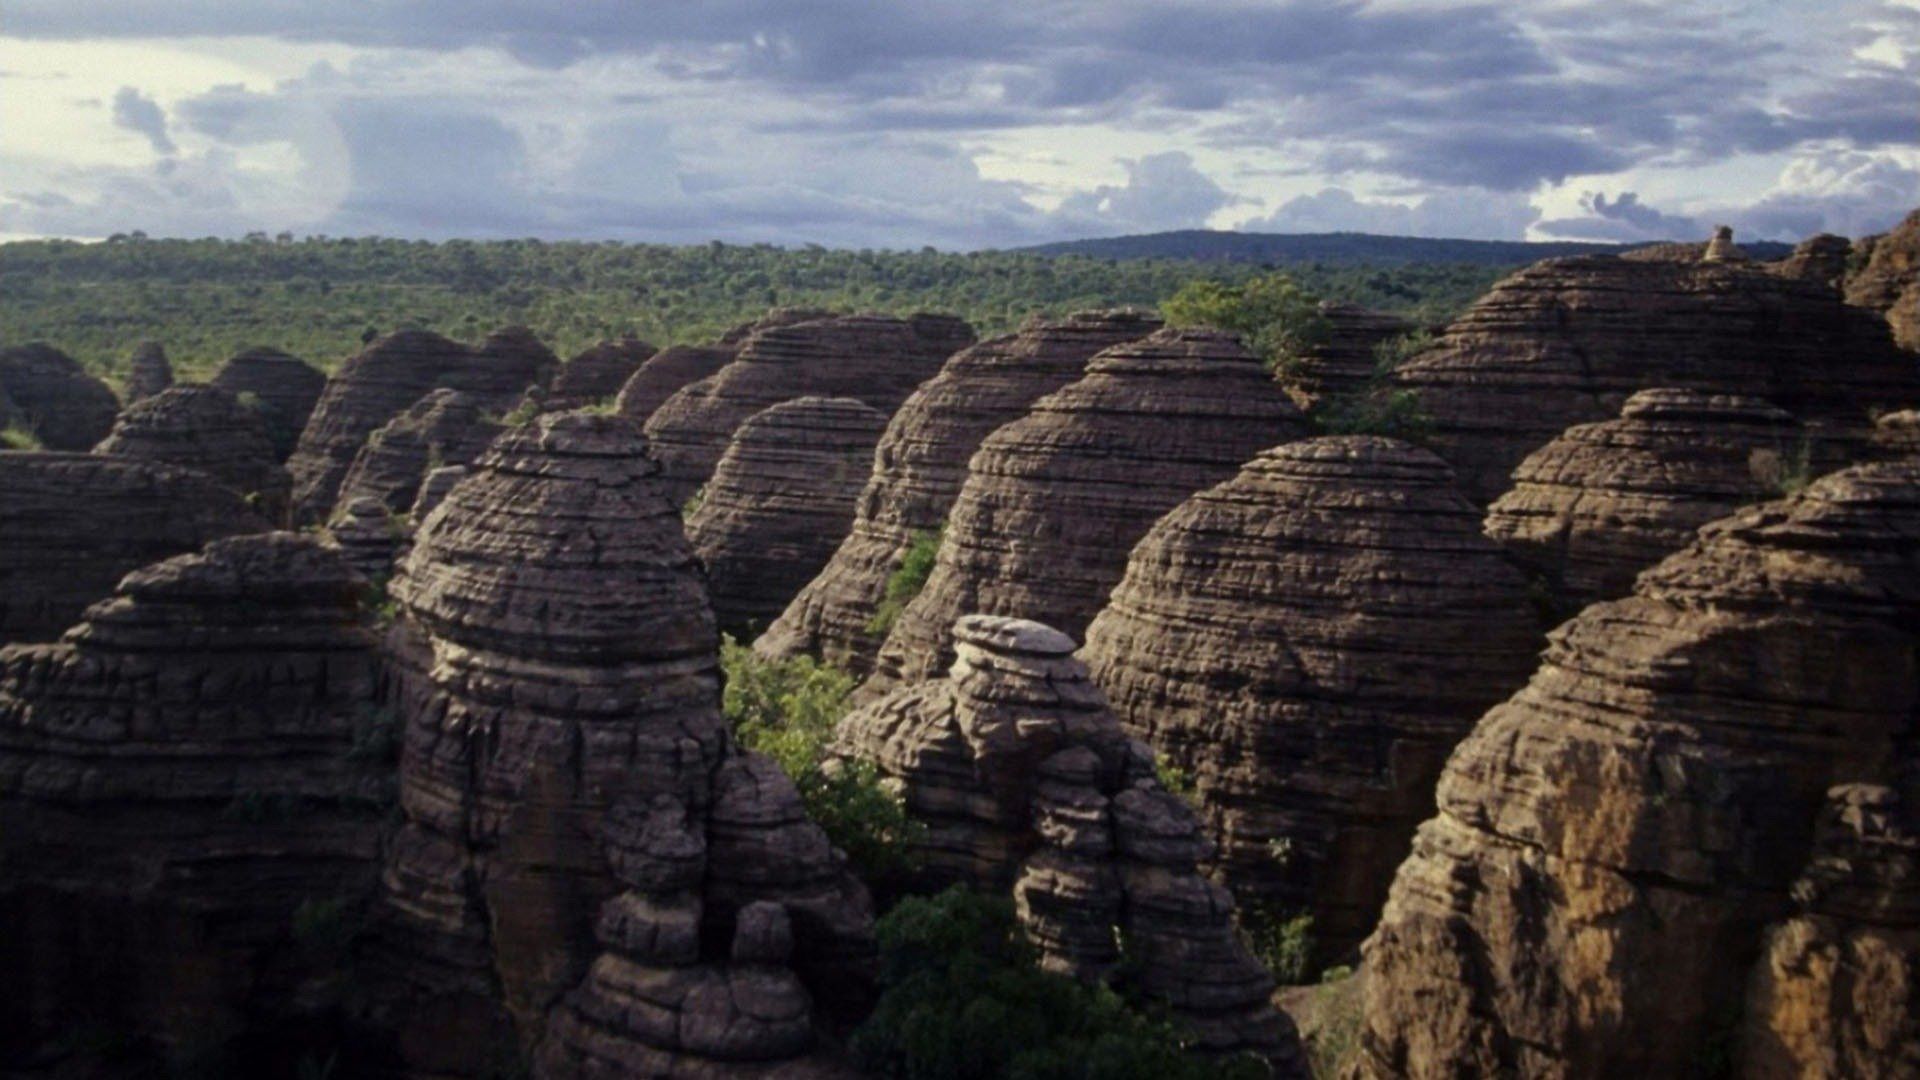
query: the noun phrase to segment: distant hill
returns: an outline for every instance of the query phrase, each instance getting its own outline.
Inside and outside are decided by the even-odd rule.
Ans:
[[[1263,264],[1402,265],[1419,263],[1515,266],[1546,258],[1594,253],[1616,253],[1640,246],[1567,241],[1563,242],[1494,241],[1387,236],[1359,233],[1276,234],[1207,230],[1184,230],[1149,234],[1062,242],[1016,249],[1025,253],[1078,256],[1121,260],[1155,258]],[[1757,260],[1784,257],[1792,246],[1773,242],[1744,243],[1742,247]]]

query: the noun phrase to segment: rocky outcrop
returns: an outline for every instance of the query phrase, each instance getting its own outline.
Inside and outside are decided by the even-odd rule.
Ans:
[[[118,417],[109,435],[93,449],[96,454],[142,459],[198,470],[234,491],[270,521],[279,522],[285,517],[291,482],[286,470],[276,462],[273,446],[258,417],[228,392],[213,386],[187,385],[174,387],[134,403]]]
[[[1702,529],[1694,543],[1641,576],[1631,597],[1594,605],[1553,633],[1541,666],[1527,687],[1486,714],[1450,760],[1438,788],[1438,815],[1422,826],[1368,946],[1363,1072],[1379,1076],[1666,1076],[1711,1069],[1737,1043],[1752,970],[1767,959],[1766,927],[1793,918],[1795,880],[1823,874],[1815,832],[1834,786],[1896,783],[1913,766],[1920,583],[1920,461],[1863,465],[1822,479],[1792,498],[1747,509]],[[1829,1029],[1838,1038],[1889,1004],[1855,999]]]
[[[130,357],[124,386],[128,404],[132,404],[153,396],[174,385],[174,374],[164,349],[158,342],[144,341],[137,346]]]
[[[210,383],[235,395],[244,405],[258,412],[275,447],[276,460],[284,463],[292,454],[327,383],[327,377],[317,369],[289,354],[268,347],[254,347],[246,350],[229,359],[213,376]]]
[[[408,516],[413,523],[423,522],[426,518],[444,499],[449,492],[471,473],[467,466],[443,466],[430,470],[423,479],[411,510]]]
[[[1734,241],[1732,227],[1725,225],[1716,226],[1715,232],[1701,256],[1701,262],[1739,262],[1748,261],[1749,257]]]
[[[1072,637],[1081,635],[1124,573],[1129,552],[1156,520],[1197,491],[1229,478],[1258,451],[1306,434],[1303,416],[1235,336],[1217,331],[1166,329],[1136,342],[1111,347],[1091,360],[1082,379],[1035,402],[1026,416],[991,433],[970,462],[967,479],[954,504],[931,576],[891,627],[863,695],[934,677],[952,664],[951,626],[964,613],[994,614],[1041,620]]]
[[[1812,468],[1810,445],[1791,416],[1757,398],[1665,388],[1638,392],[1628,399],[1619,419],[1575,426],[1525,459],[1514,474],[1514,486],[1488,509],[1485,531],[1540,580],[1561,610],[1570,613],[1594,601],[1627,595],[1638,573],[1688,544],[1699,527],[1743,505],[1771,497],[1798,472]]]
[[[540,399],[540,407],[545,411],[563,411],[591,405],[615,397],[629,380],[658,350],[655,346],[632,335],[601,341],[566,360],[554,374]]]
[[[46,344],[34,343],[0,350],[0,392],[12,403],[14,410],[47,451],[87,451],[110,431],[119,406],[111,389],[102,381],[86,373],[77,361]]]
[[[1837,433],[1864,434],[1871,410],[1908,406],[1920,396],[1920,366],[1894,346],[1872,314],[1847,305],[1823,287],[1775,275],[1748,263],[1642,261],[1592,256],[1544,261],[1505,279],[1446,329],[1434,345],[1397,369],[1397,385],[1414,391],[1431,425],[1429,444],[1455,467],[1469,496],[1485,505],[1507,490],[1509,475],[1525,456],[1575,424],[1611,419],[1637,390],[1668,386],[1712,394],[1739,393],[1763,398],[1818,429]]]
[[[1845,283],[1852,244],[1847,238],[1827,233],[1821,233],[1800,242],[1786,259],[1774,264],[1769,264],[1767,268],[1780,275],[1812,283],[1839,293]]]
[[[392,514],[406,514],[414,503],[426,473],[441,466],[470,464],[504,428],[490,413],[485,399],[467,392],[442,388],[429,393],[374,432],[356,454],[341,483],[338,502],[342,507],[360,499],[370,499]]]
[[[665,401],[686,386],[715,374],[734,359],[738,349],[732,346],[708,345],[674,345],[660,351],[645,361],[621,387],[616,402],[616,412],[644,424]]]
[[[801,396],[853,397],[889,415],[953,353],[973,342],[971,327],[952,316],[920,314],[906,318],[866,315],[833,317],[756,329],[740,347],[737,357],[714,375],[684,387],[660,406],[646,422],[646,431],[672,497],[683,501],[707,481],[735,430],[752,414]]]
[[[1125,577],[1088,630],[1083,656],[1127,730],[1192,779],[1204,825],[1218,845],[1217,876],[1267,920],[1312,915],[1313,971],[1342,960],[1371,929],[1416,827],[1433,812],[1433,787],[1448,754],[1482,712],[1526,682],[1540,637],[1524,579],[1480,533],[1480,515],[1454,487],[1449,469],[1433,454],[1390,439],[1359,436],[1304,440],[1261,453],[1230,480],[1194,495],[1159,521],[1134,549]]]
[[[132,1046],[151,1039],[161,1056],[185,1060],[243,1032],[261,1054],[286,1056],[241,1074],[291,1075],[297,1050],[275,1042],[275,1027],[313,1009],[339,974],[322,940],[321,917],[349,924],[374,882],[381,824],[391,800],[392,764],[361,751],[372,744],[377,637],[359,609],[360,581],[309,537],[275,533],[226,539],[132,573],[58,643],[0,649],[0,949],[10,984],[0,1009],[0,1054],[107,1029]],[[133,1075],[123,1061],[94,1075]]]
[[[76,622],[89,604],[111,595],[120,578],[130,571],[227,536],[268,531],[269,523],[246,506],[238,494],[199,473],[148,461],[88,454],[0,453],[0,642],[51,640]]]
[[[389,852],[371,959],[411,1070],[430,1074],[477,1075],[538,1045],[541,1076],[704,1074],[722,1062],[792,1063],[810,1048],[809,996],[819,999],[871,952],[871,904],[803,812],[792,785],[768,762],[734,747],[719,709],[716,635],[700,572],[636,425],[622,417],[579,412],[547,415],[504,434],[423,523],[390,591],[401,608],[390,643],[406,731],[400,782],[405,822]],[[778,946],[780,917],[759,903],[778,906],[791,932],[787,957]]]
[[[1847,302],[1882,313],[1890,326],[1894,340],[1904,349],[1920,351],[1920,210],[1916,210],[1891,232],[1871,239],[1863,245],[1868,254],[1865,265],[1845,283]]]
[[[1190,1028],[1197,1048],[1212,1053],[1251,1051],[1272,1059],[1282,1076],[1299,1072],[1298,1048],[1291,1025],[1267,1003],[1273,983],[1233,930],[1233,897],[1195,869],[1209,846],[1190,808],[1155,779],[1152,751],[1127,737],[1073,653],[1073,640],[1036,622],[987,616],[966,616],[952,630],[958,656],[947,678],[899,690],[843,719],[833,746],[837,756],[873,764],[901,791],[908,812],[925,825],[921,864],[930,883],[961,882],[1014,895],[1021,920],[1048,968],[1091,981],[1121,977]],[[1126,970],[1121,970],[1120,942],[1126,942]]]
[[[527,330],[515,327],[491,334],[477,350],[427,331],[405,330],[381,338],[344,363],[329,381],[287,465],[295,480],[294,509],[298,520],[313,521],[327,519],[352,461],[372,433],[437,387],[469,392],[482,408],[503,412],[513,407],[528,387],[544,381],[558,362]]]
[[[749,638],[782,611],[797,592],[819,572],[846,535],[887,416],[853,398],[805,397],[782,403],[753,416],[736,431],[694,511],[686,520],[686,534],[707,574],[713,611],[723,631]]]
[[[1326,326],[1326,335],[1296,356],[1283,359],[1278,375],[1296,402],[1304,409],[1312,409],[1332,398],[1365,393],[1376,378],[1381,366],[1375,351],[1381,344],[1419,329],[1414,323],[1399,317],[1350,304],[1323,302],[1318,311]]]
[[[405,519],[391,511],[377,499],[368,495],[344,500],[324,529],[324,535],[343,561],[373,585],[384,585],[392,575],[395,561],[405,551],[411,532]]]
[[[1082,311],[1057,320],[1033,319],[1017,333],[986,341],[957,353],[901,406],[881,439],[851,530],[826,567],[754,644],[757,652],[774,657],[810,654],[859,677],[868,673],[883,637],[869,628],[883,603],[887,584],[916,538],[939,531],[966,477],[967,463],[988,433],[1024,415],[1034,401],[1079,379],[1091,357],[1106,348],[1146,336],[1160,327],[1160,320],[1141,310]]]

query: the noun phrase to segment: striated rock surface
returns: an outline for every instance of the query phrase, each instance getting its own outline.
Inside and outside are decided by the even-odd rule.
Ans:
[[[443,466],[430,470],[421,482],[418,493],[408,516],[415,525],[421,522],[439,505],[457,484],[471,474],[468,466]]]
[[[241,402],[259,413],[275,448],[277,461],[286,462],[293,452],[327,383],[327,377],[316,368],[281,350],[255,346],[229,359],[213,376],[210,384],[234,394]]]
[[[198,549],[220,537],[268,531],[269,523],[246,506],[238,494],[199,473],[154,462],[100,455],[55,453],[0,453],[0,642],[50,640],[75,623],[88,605],[110,595],[123,574],[155,561]]]
[[[1852,244],[1847,238],[1833,234],[1821,233],[1800,242],[1786,259],[1767,267],[1775,273],[1822,286],[1838,292],[1844,287]]]
[[[82,1038],[92,1024],[133,1040],[154,1040],[170,1055],[203,1050],[241,1032],[270,1045],[276,1025],[307,1009],[335,971],[295,927],[319,905],[346,921],[371,889],[392,783],[391,765],[354,751],[367,732],[375,685],[377,637],[359,609],[360,580],[309,537],[272,533],[226,539],[132,573],[58,643],[0,648],[0,958],[7,960],[8,992],[0,997],[0,1043]]]
[[[936,676],[952,664],[951,626],[964,613],[994,614],[1036,619],[1077,638],[1105,604],[1108,593],[1124,574],[1130,549],[1160,517],[1196,492],[1230,477],[1260,450],[1304,436],[1307,427],[1300,412],[1235,336],[1217,331],[1165,329],[1142,340],[1109,348],[1091,360],[1082,379],[1037,401],[1026,416],[990,434],[970,462],[966,483],[954,504],[935,566],[922,591],[902,610],[881,649],[863,695]]]
[[[710,345],[675,345],[662,350],[647,359],[620,388],[616,402],[616,412],[644,424],[665,401],[684,387],[718,372],[734,359],[738,349],[732,346]]]
[[[1786,473],[1809,464],[1800,457],[1810,450],[1793,417],[1757,398],[1663,388],[1638,392],[1628,399],[1619,419],[1575,426],[1528,457],[1514,473],[1514,486],[1489,508],[1484,529],[1521,565],[1538,576],[1561,608],[1573,612],[1593,601],[1626,595],[1640,572],[1690,543],[1697,528],[1746,504],[1768,498]]]
[[[940,529],[966,477],[968,461],[988,433],[1023,416],[1034,401],[1079,379],[1090,357],[1107,348],[1146,336],[1162,325],[1151,313],[1135,310],[1082,311],[1057,320],[1032,319],[1020,332],[977,344],[952,356],[937,375],[918,388],[894,415],[880,443],[851,530],[830,561],[754,645],[767,656],[814,655],[859,677],[870,670],[883,636],[868,629],[883,603],[887,582],[918,535]]]
[[[1664,387],[1759,396],[1823,431],[1864,433],[1871,409],[1910,406],[1920,395],[1920,366],[1894,346],[1871,313],[1846,305],[1823,287],[1774,275],[1750,264],[1726,262],[1675,263],[1593,256],[1544,261],[1507,278],[1447,328],[1434,345],[1398,369],[1397,383],[1415,392],[1433,427],[1429,443],[1459,471],[1464,489],[1477,503],[1489,503],[1508,488],[1509,475],[1524,457],[1575,424],[1611,419],[1637,390]]]
[[[1833,786],[1895,783],[1913,767],[1912,725],[1920,697],[1920,543],[1920,461],[1864,465],[1821,479],[1795,497],[1747,509],[1704,528],[1694,543],[1641,576],[1631,597],[1594,605],[1553,633],[1541,666],[1525,689],[1486,714],[1450,760],[1438,788],[1438,815],[1422,826],[1364,954],[1368,969],[1362,1073],[1379,1076],[1669,1076],[1709,1069],[1738,1042],[1743,1001],[1756,963],[1765,963],[1767,926],[1793,917],[1795,880],[1822,873],[1815,835]],[[1841,1038],[1883,1003],[1851,1003],[1820,1038]]]
[[[1865,265],[1845,283],[1847,302],[1885,314],[1894,339],[1905,350],[1920,350],[1920,210],[1916,210],[1891,232],[1874,238],[1865,247],[1869,253]]]
[[[345,500],[325,527],[325,535],[344,562],[373,584],[384,584],[392,575],[395,561],[405,551],[410,533],[405,521],[374,497],[360,496]]]
[[[119,416],[108,436],[93,449],[96,454],[143,459],[193,469],[206,474],[237,493],[271,522],[284,519],[292,481],[276,460],[272,444],[258,417],[228,392],[213,386],[188,385],[171,388],[136,402]]]
[[[1088,980],[1126,978],[1134,989],[1166,1005],[1206,1053],[1253,1051],[1273,1061],[1282,1076],[1300,1072],[1298,1046],[1290,1023],[1268,1003],[1273,981],[1235,934],[1233,897],[1195,868],[1210,846],[1190,808],[1155,779],[1152,751],[1126,736],[1064,634],[1031,621],[976,615],[961,618],[953,631],[958,657],[946,679],[904,688],[846,717],[835,736],[834,753],[873,764],[900,788],[909,812],[926,825],[923,870],[932,883],[961,882],[1014,895],[1019,916],[1048,968]],[[1120,941],[1127,943],[1126,968],[1121,970]]]
[[[425,330],[404,330],[381,338],[345,362],[329,381],[287,465],[295,480],[294,511],[299,520],[322,520],[328,517],[352,461],[372,433],[437,387],[468,392],[486,409],[506,412],[530,386],[545,380],[558,361],[526,329],[515,327],[493,333],[477,350]]]
[[[950,355],[973,342],[972,328],[952,316],[919,314],[906,318],[866,315],[832,317],[755,329],[741,346],[735,359],[715,374],[679,390],[646,420],[646,431],[672,497],[683,501],[707,481],[735,430],[749,417],[769,407],[802,396],[849,396],[890,415],[921,382],[935,374]]]
[[[1418,329],[1415,323],[1399,317],[1350,304],[1323,302],[1318,309],[1328,328],[1324,339],[1303,351],[1302,355],[1284,360],[1279,377],[1301,408],[1311,409],[1330,398],[1364,392],[1375,377],[1380,365],[1374,350],[1383,343]]]
[[[0,349],[0,389],[27,426],[36,434],[44,448],[51,451],[86,451],[105,437],[111,427],[120,405],[107,384],[85,372],[78,362],[43,342]]]
[[[157,341],[143,341],[136,347],[130,358],[125,386],[128,404],[132,404],[154,395],[174,385],[174,374],[164,349]]]
[[[619,394],[626,383],[658,350],[656,346],[629,334],[619,339],[602,341],[582,351],[561,364],[546,389],[540,405],[546,411],[562,411],[591,405]]]
[[[1480,514],[1454,487],[1449,469],[1433,454],[1387,438],[1355,436],[1303,440],[1259,454],[1230,480],[1196,494],[1159,521],[1134,549],[1124,578],[1087,632],[1083,656],[1128,731],[1193,780],[1204,825],[1220,848],[1214,867],[1240,900],[1271,919],[1311,913],[1315,971],[1343,959],[1370,931],[1417,826],[1433,814],[1433,787],[1448,754],[1483,712],[1523,684],[1533,669],[1540,636],[1523,577],[1480,532]]]
[[[736,431],[704,492],[698,509],[686,519],[686,534],[707,574],[713,611],[723,631],[749,637],[779,614],[798,591],[818,573],[846,535],[887,416],[853,398],[804,397],[783,403],[752,416]]]
[[[734,1060],[770,1065],[811,1052],[812,999],[837,986],[871,954],[871,903],[801,810],[796,791],[769,761],[735,749],[719,709],[716,633],[698,567],[636,425],[622,417],[577,412],[547,415],[504,434],[423,523],[391,589],[402,610],[390,642],[406,730],[400,781],[405,822],[388,855],[373,958],[413,1071],[475,1076],[538,1045],[540,1076],[698,1075]],[[773,948],[778,916],[761,902],[777,907],[791,929],[789,951]]]
[[[470,464],[504,428],[491,414],[485,398],[467,392],[442,388],[429,393],[370,435],[355,456],[341,483],[338,501],[342,506],[362,498],[371,499],[394,514],[405,514],[412,507],[426,473],[443,466]]]

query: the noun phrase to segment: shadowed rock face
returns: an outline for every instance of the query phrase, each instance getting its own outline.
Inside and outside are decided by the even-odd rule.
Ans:
[[[643,425],[665,401],[685,386],[713,375],[733,360],[737,351],[733,346],[703,345],[675,345],[662,350],[652,356],[635,371],[620,388],[615,410]]]
[[[1311,913],[1317,969],[1338,961],[1370,931],[1416,827],[1433,813],[1433,786],[1447,755],[1482,712],[1521,685],[1532,670],[1540,637],[1523,578],[1480,533],[1478,513],[1453,486],[1450,470],[1434,455],[1397,441],[1359,436],[1304,440],[1261,453],[1229,481],[1196,494],[1159,521],[1133,551],[1125,577],[1088,631],[1083,655],[1128,730],[1193,779],[1207,829],[1221,849],[1215,868],[1240,899],[1272,914]]]
[[[555,372],[541,403],[543,410],[562,411],[590,405],[615,396],[644,363],[659,350],[653,345],[632,335],[615,340],[601,341],[570,358]]]
[[[752,414],[801,396],[849,396],[890,415],[921,382],[935,374],[949,355],[973,342],[971,327],[954,317],[922,314],[903,319],[873,315],[840,316],[755,330],[740,347],[736,358],[715,374],[683,388],[661,405],[646,422],[646,431],[672,497],[683,501],[708,480],[734,431]]]
[[[1898,412],[1884,414],[1877,420],[1871,441],[1870,451],[1877,456],[1885,458],[1896,458],[1920,454],[1920,410],[1905,410]]]
[[[1155,779],[1152,751],[1126,736],[1063,634],[1031,621],[968,615],[954,629],[957,657],[948,678],[901,689],[842,720],[833,751],[844,759],[871,762],[901,789],[908,811],[926,825],[922,866],[930,886],[959,881],[990,891],[1012,891],[1021,920],[1048,968],[1093,981],[1115,976],[1124,939],[1133,988],[1165,1004],[1207,1053],[1253,1051],[1272,1059],[1281,1075],[1301,1073],[1292,1025],[1267,1002],[1273,983],[1233,930],[1233,898],[1195,869],[1210,847],[1190,808]]]
[[[1865,266],[1846,283],[1846,298],[1849,303],[1865,307],[1884,314],[1891,328],[1894,340],[1904,349],[1920,351],[1920,210],[1916,210],[1891,232],[1868,240],[1864,244],[1869,254]]]
[[[1398,369],[1397,382],[1416,393],[1433,426],[1430,444],[1455,467],[1470,498],[1488,504],[1508,488],[1509,475],[1525,456],[1575,424],[1611,419],[1633,392],[1658,386],[1759,396],[1820,429],[1858,433],[1868,428],[1870,409],[1908,406],[1920,395],[1920,367],[1893,345],[1871,314],[1842,303],[1829,290],[1742,263],[1677,263],[1594,257],[1546,260],[1504,280],[1443,332],[1436,344]]]
[[[0,350],[0,388],[22,421],[33,430],[48,451],[86,451],[106,436],[119,409],[118,401],[105,383],[85,373],[80,364],[60,351],[40,342]]]
[[[174,374],[164,349],[158,342],[148,341],[139,344],[131,355],[125,386],[128,403],[132,404],[159,393],[174,384]]]
[[[1852,244],[1846,237],[1823,233],[1808,238],[1797,245],[1791,255],[1777,264],[1770,264],[1767,268],[1781,275],[1819,285],[1837,292],[1843,288]]]
[[[407,330],[385,336],[345,362],[329,381],[287,465],[295,480],[294,508],[297,519],[314,521],[327,519],[344,477],[368,436],[435,388],[467,391],[485,410],[509,410],[529,387],[545,380],[558,362],[526,329],[515,327],[493,333],[477,350],[427,331]]]
[[[473,1076],[542,1039],[541,1076],[595,1075],[641,1059],[694,1070],[731,1057],[774,1062],[809,1049],[797,1032],[811,1011],[790,975],[824,987],[868,959],[872,913],[863,889],[842,871],[777,768],[734,748],[719,710],[716,635],[700,572],[636,425],[622,417],[565,412],[507,431],[424,521],[391,589],[402,610],[389,645],[406,728],[400,795],[406,821],[388,853],[373,961],[414,1070]],[[727,952],[753,903],[771,900],[790,918],[792,960],[758,959],[784,980],[775,1014],[738,1015],[723,989],[755,974],[736,970]],[[733,1029],[736,1041],[715,1043],[706,1033]]]
[[[270,524],[245,505],[238,494],[197,472],[147,461],[90,454],[0,453],[0,642],[50,640],[77,621],[88,604],[110,595],[123,574],[155,561],[193,550],[221,537],[267,531]]]
[[[1297,403],[1309,410],[1333,397],[1364,392],[1375,377],[1379,365],[1374,349],[1384,342],[1417,329],[1415,324],[1399,317],[1349,304],[1321,303],[1319,312],[1329,328],[1326,337],[1296,358],[1286,361],[1280,378]]]
[[[1161,326],[1158,319],[1143,311],[1083,311],[1058,320],[1030,322],[1021,332],[980,343],[956,354],[900,407],[883,434],[851,531],[824,568],[755,644],[756,651],[775,658],[810,653],[856,676],[868,673],[883,636],[868,629],[885,596],[886,584],[918,534],[940,529],[965,479],[968,460],[991,431],[1022,416],[1034,401],[1080,378],[1090,357],[1106,348],[1146,336]]]
[[[249,1031],[269,1042],[276,1023],[307,1007],[330,963],[295,941],[293,927],[303,906],[336,904],[338,918],[349,921],[372,883],[392,783],[391,764],[354,754],[355,739],[367,730],[375,682],[377,638],[358,607],[360,581],[309,537],[274,533],[228,539],[128,574],[113,597],[95,604],[60,643],[0,648],[0,955],[7,963],[9,990],[0,997],[0,1042],[68,1036],[94,1023],[180,1051]]]
[[[440,389],[432,391],[371,434],[355,456],[342,482],[338,502],[344,506],[359,498],[370,498],[393,514],[405,514],[413,505],[425,475],[435,467],[470,464],[503,429],[479,396],[458,390]]]
[[[206,474],[254,504],[270,522],[284,519],[291,483],[286,471],[275,459],[272,444],[258,417],[229,393],[213,386],[177,386],[136,402],[119,416],[110,434],[93,450],[97,454],[143,459],[193,469]]]
[[[1044,621],[1070,636],[1080,636],[1124,573],[1129,551],[1159,517],[1199,490],[1228,478],[1259,450],[1303,436],[1307,427],[1299,411],[1235,336],[1213,330],[1168,330],[1105,351],[1089,362],[1084,378],[1037,401],[1026,416],[993,432],[972,458],[965,484],[956,500],[932,575],[893,625],[862,694],[875,695],[895,685],[933,678],[952,664],[951,626],[964,613],[998,614]]]
[[[1514,486],[1489,508],[1484,528],[1517,562],[1540,577],[1561,609],[1575,611],[1591,602],[1628,594],[1638,573],[1688,544],[1699,526],[1773,494],[1775,485],[1802,463],[1803,435],[1793,417],[1757,398],[1657,388],[1632,395],[1617,420],[1575,426],[1528,457],[1514,473]]]
[[[1762,959],[1768,926],[1794,914],[1789,891],[1804,873],[1820,873],[1815,831],[1835,784],[1894,784],[1913,765],[1912,722],[1920,702],[1920,543],[1920,461],[1865,465],[1826,477],[1792,498],[1744,510],[1703,529],[1694,543],[1641,576],[1631,597],[1594,605],[1552,634],[1542,665],[1526,688],[1485,715],[1450,760],[1438,787],[1438,815],[1422,826],[1365,953],[1367,969],[1363,1073],[1380,1076],[1539,1075],[1549,1076],[1682,1075],[1733,1043],[1754,963]]]
[[[708,575],[712,605],[722,631],[747,636],[773,619],[828,560],[851,524],[856,500],[887,418],[854,398],[805,397],[777,405],[750,418],[735,433],[695,511],[686,521],[687,536]]]
[[[272,348],[258,347],[243,351],[226,362],[214,375],[210,383],[235,395],[245,405],[258,411],[275,448],[276,460],[284,463],[292,453],[327,382],[326,376],[317,369],[293,356]]]

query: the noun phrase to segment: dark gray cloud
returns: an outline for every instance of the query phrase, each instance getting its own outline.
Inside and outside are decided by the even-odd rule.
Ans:
[[[169,135],[165,113],[154,100],[130,86],[122,86],[115,94],[112,105],[114,123],[118,126],[142,135],[146,138],[156,153],[169,156],[176,152],[176,147]]]

